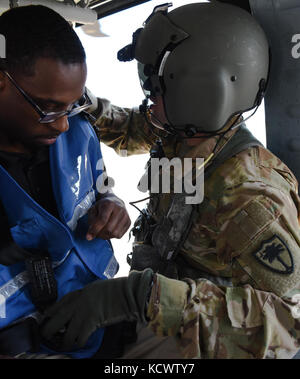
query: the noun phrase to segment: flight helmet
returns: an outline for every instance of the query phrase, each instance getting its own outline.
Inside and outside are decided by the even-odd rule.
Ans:
[[[268,43],[264,32],[256,20],[246,11],[236,6],[215,2],[211,3],[194,3],[179,7],[168,13],[169,4],[158,5],[142,27],[133,34],[133,42],[118,53],[119,60],[127,61],[135,58],[138,62],[138,70],[141,84],[147,98],[162,96],[166,118],[173,130],[182,131],[192,135],[198,132],[215,133],[224,127],[233,116],[255,108],[261,103],[265,92],[269,68],[269,52]]]

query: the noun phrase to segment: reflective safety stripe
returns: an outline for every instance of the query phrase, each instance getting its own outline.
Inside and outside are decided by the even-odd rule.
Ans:
[[[109,279],[113,278],[117,271],[119,266],[117,261],[114,255],[113,254],[104,272],[104,276],[105,275],[107,279]]]
[[[84,199],[75,207],[73,215],[71,220],[68,221],[67,224],[72,231],[76,230],[77,224],[79,219],[85,215],[91,207],[95,201],[95,192],[93,189],[92,191],[88,193]]]
[[[28,271],[23,271],[10,280],[1,287],[0,288],[0,296],[1,296],[6,300],[23,287],[29,282],[29,278],[27,272]],[[61,261],[57,262],[53,262],[52,265],[54,269],[64,263],[64,262],[70,254],[71,250],[69,250]]]
[[[10,297],[29,282],[27,271],[23,271],[10,280],[0,288],[0,295],[6,300]]]

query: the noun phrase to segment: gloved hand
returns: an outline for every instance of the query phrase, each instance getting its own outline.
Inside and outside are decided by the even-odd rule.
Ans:
[[[29,252],[26,250],[22,248],[12,241],[11,241],[4,245],[0,248],[0,264],[7,266],[20,262],[24,261],[27,259],[31,258],[33,255]]]
[[[88,285],[81,290],[75,291],[66,295],[57,303],[50,308],[45,313],[45,317],[49,319],[42,329],[42,334],[45,339],[49,340],[62,329],[65,327],[66,331],[63,338],[62,349],[66,351],[76,348],[81,348],[85,345],[90,335],[98,328],[107,326],[124,321],[138,321],[145,322],[146,304],[149,293],[150,294],[153,272],[151,269],[147,269],[142,272],[132,271],[127,277],[105,280],[98,280]]]

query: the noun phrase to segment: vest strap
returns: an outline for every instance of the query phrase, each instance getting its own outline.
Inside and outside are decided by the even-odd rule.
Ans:
[[[40,338],[39,327],[37,322],[34,318],[30,317],[19,322],[12,324],[5,328],[0,331],[0,354],[14,356],[21,353],[30,351],[31,352],[38,352],[40,348]]]
[[[201,211],[201,207],[205,207],[205,202],[195,205],[185,204],[186,193],[181,194],[175,194],[172,201],[166,216],[162,220],[154,229],[151,238],[152,242],[152,246],[146,245],[142,243],[136,244],[133,249],[131,269],[135,269],[140,270],[144,268],[149,267],[166,276],[173,278],[178,277],[178,272],[176,259],[189,234],[195,218]],[[251,133],[244,124],[238,130],[232,137],[205,170],[204,176],[206,181],[212,175],[214,171],[226,161],[235,155],[251,147],[262,145]],[[149,262],[153,263],[149,266]]]

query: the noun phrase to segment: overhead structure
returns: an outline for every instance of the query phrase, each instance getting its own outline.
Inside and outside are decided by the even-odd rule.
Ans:
[[[99,19],[129,8],[146,2],[151,0],[0,0],[0,14],[9,9],[14,7],[30,5],[44,5],[56,11],[69,21],[85,25],[89,24],[93,24]]]
[[[11,8],[30,5],[44,5],[54,10],[75,26],[81,26],[84,32],[89,35],[95,37],[106,37],[107,35],[102,32],[99,20],[100,19],[118,12],[149,1],[152,0],[0,0],[0,14],[1,14]]]
[[[110,15],[124,10],[150,1],[152,0],[101,0],[91,0],[90,3],[89,7],[97,12],[98,18],[102,18]],[[162,4],[164,1],[162,0]]]

